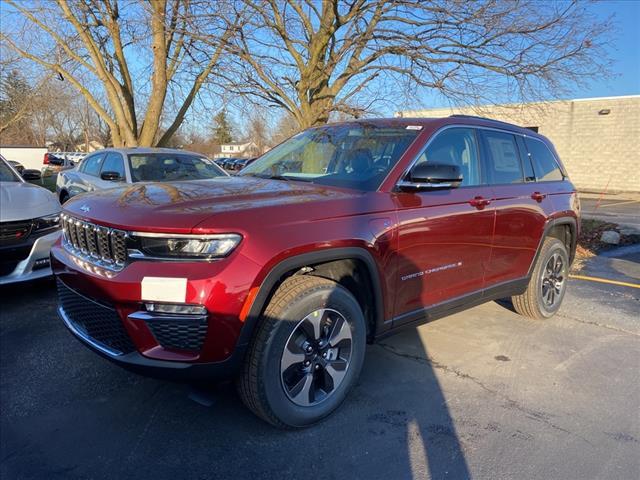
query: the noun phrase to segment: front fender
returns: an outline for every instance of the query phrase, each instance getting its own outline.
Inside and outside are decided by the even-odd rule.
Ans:
[[[384,325],[384,312],[383,291],[380,279],[380,273],[373,255],[363,246],[346,246],[317,250],[288,257],[275,263],[270,267],[265,267],[266,273],[261,274],[264,278],[259,285],[252,288],[247,299],[248,308],[243,308],[243,312],[247,311],[238,345],[245,346],[249,343],[260,317],[270,298],[283,276],[287,273],[309,265],[344,259],[355,259],[363,261],[369,271],[374,290],[375,306],[375,317],[376,328]]]

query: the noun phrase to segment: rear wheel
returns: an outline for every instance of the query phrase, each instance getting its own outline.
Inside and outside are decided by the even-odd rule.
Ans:
[[[260,325],[251,345],[238,383],[239,393],[244,403],[259,417],[278,427],[303,427],[313,424],[333,412],[342,402],[357,379],[363,362],[366,342],[366,324],[359,304],[350,292],[335,282],[322,278],[310,276],[295,276],[286,280],[278,289],[264,312]]]
[[[543,244],[526,291],[522,295],[513,296],[512,300],[515,310],[522,315],[536,319],[543,319],[548,318],[555,314],[560,307],[565,293],[569,269],[569,259],[566,247],[563,242],[555,238],[550,237],[545,239]]]

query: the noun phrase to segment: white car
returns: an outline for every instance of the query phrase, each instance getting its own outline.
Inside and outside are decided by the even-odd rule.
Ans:
[[[5,284],[35,279],[51,275],[49,254],[51,247],[60,236],[60,228],[59,224],[61,207],[55,195],[51,192],[41,187],[25,182],[18,172],[0,155],[0,284]]]

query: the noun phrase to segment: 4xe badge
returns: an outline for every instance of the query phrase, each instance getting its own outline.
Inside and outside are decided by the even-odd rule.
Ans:
[[[90,211],[90,207],[87,205],[82,205],[80,208],[83,212],[88,213]]]

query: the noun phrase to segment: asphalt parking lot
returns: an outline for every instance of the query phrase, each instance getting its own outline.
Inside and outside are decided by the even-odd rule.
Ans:
[[[258,420],[242,406],[231,385],[201,392],[190,387],[143,378],[117,368],[80,345],[55,317],[55,286],[49,281],[3,288],[0,333],[1,454],[0,473],[1,478],[168,478],[269,478],[502,479],[640,479],[640,289],[572,279],[561,313],[547,322],[523,320],[505,305],[490,303],[395,336],[369,348],[360,382],[337,413],[316,427],[296,432],[278,431]],[[624,255],[597,258],[585,271],[640,284],[640,252],[627,249]]]
[[[584,218],[595,218],[601,220],[619,224],[640,232],[640,197],[636,194],[626,194],[602,196],[591,194],[581,194],[581,200],[582,214]]]

